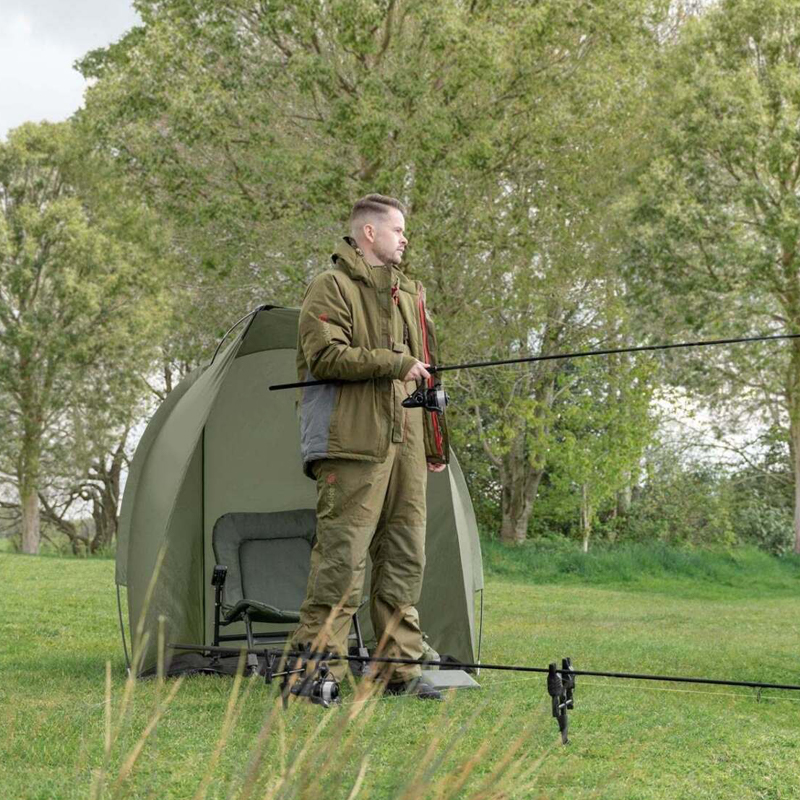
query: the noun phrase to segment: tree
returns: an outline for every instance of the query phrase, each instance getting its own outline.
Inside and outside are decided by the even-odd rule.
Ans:
[[[309,275],[321,266],[354,198],[375,190],[401,197],[409,207],[410,248],[404,270],[428,286],[431,309],[440,324],[443,360],[541,352],[593,341],[593,302],[604,297],[603,281],[617,255],[615,232],[603,210],[625,171],[618,165],[639,152],[631,131],[639,75],[638,59],[655,39],[647,2],[516,2],[509,0],[426,3],[374,0],[345,3],[304,2],[264,4],[141,0],[138,5],[144,24],[115,45],[82,59],[83,73],[97,81],[88,94],[84,120],[127,177],[173,225],[186,276],[215,272],[236,297],[298,303]],[[473,414],[453,413],[456,426],[475,424],[503,485],[504,538],[518,540],[524,533],[544,464],[557,368],[543,366],[503,377],[461,379]],[[218,303],[216,319],[230,319],[233,308]]]
[[[556,422],[556,443],[551,457],[550,488],[562,496],[562,503],[570,498],[572,508],[578,511],[583,550],[587,552],[598,513],[602,507],[610,502],[616,515],[617,494],[636,479],[642,458],[655,433],[655,426],[651,409],[653,364],[642,358],[634,359],[624,356],[610,356],[595,364],[576,365],[569,396],[562,400]]]
[[[63,413],[49,430],[42,462],[43,480],[39,490],[41,521],[66,536],[74,553],[94,553],[112,546],[116,535],[122,480],[130,462],[133,431],[154,407],[141,373],[152,368],[156,353],[152,340],[138,358],[100,359],[82,376],[85,380],[76,380]],[[83,523],[87,515],[92,524]]]
[[[800,170],[800,7],[790,0],[723,0],[698,18],[688,20],[675,47],[665,48],[663,60],[653,79],[653,125],[650,133],[660,154],[641,178],[635,204],[638,241],[631,275],[641,303],[649,307],[663,330],[738,334],[800,331],[800,206],[798,202]],[[721,349],[686,363],[694,367],[689,383],[718,408],[736,407],[751,421],[759,418],[765,425],[778,424],[784,429],[793,464],[795,492],[795,550],[800,553],[800,342],[780,346]]]
[[[43,480],[43,462],[57,426],[63,423],[66,414],[77,405],[85,411],[113,402],[113,389],[96,381],[99,367],[135,370],[137,363],[151,355],[152,339],[157,328],[155,310],[162,291],[161,261],[156,255],[156,227],[139,205],[119,193],[102,160],[92,153],[70,123],[36,125],[27,123],[12,131],[0,149],[0,392],[6,423],[2,447],[3,471],[16,486],[21,508],[23,552],[36,553],[39,547],[40,492]]]
[[[474,284],[460,294],[474,319],[458,341],[475,356],[501,358],[578,350],[608,343],[611,328],[624,322],[626,310],[608,291],[618,280],[618,267],[626,247],[627,233],[611,212],[629,177],[649,155],[649,147],[635,132],[644,107],[639,94],[644,90],[638,71],[656,49],[645,8],[628,9],[624,22],[604,8],[599,22],[590,15],[577,22],[569,47],[561,39],[562,64],[543,74],[546,90],[521,93],[515,113],[522,135],[506,168],[494,204],[489,204],[494,230],[486,237],[488,256],[471,264]],[[465,373],[457,379],[473,416],[463,438],[477,435],[502,487],[500,538],[508,543],[521,542],[526,536],[538,489],[557,446],[555,438],[555,407],[569,398],[569,361],[552,361],[491,375]]]

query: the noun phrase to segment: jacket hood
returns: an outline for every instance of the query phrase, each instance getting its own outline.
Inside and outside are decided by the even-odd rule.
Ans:
[[[352,280],[360,280],[370,285],[374,284],[371,274],[372,267],[364,260],[363,253],[351,237],[345,236],[339,241],[335,250],[331,257],[334,265],[343,270]],[[392,267],[392,271],[398,276],[399,289],[416,295],[418,289],[416,282],[410,280],[396,267]]]
[[[363,257],[363,253],[356,245],[355,241],[350,237],[343,237],[338,243],[334,253],[332,254],[331,259],[335,265],[347,273],[350,278],[356,280],[360,280],[370,284],[372,283],[369,272],[370,268],[366,263]]]

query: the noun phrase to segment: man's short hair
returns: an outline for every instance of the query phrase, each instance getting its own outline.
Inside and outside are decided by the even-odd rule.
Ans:
[[[379,194],[369,194],[358,200],[354,205],[351,211],[349,223],[352,230],[355,228],[357,221],[370,214],[378,214],[385,215],[390,207],[395,208],[405,215],[407,213],[404,205],[397,199]]]

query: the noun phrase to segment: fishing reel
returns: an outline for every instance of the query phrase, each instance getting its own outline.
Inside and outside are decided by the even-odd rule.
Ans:
[[[439,381],[432,387],[420,386],[410,395],[402,401],[402,406],[406,408],[414,408],[421,407],[433,413],[442,414],[445,408],[449,403],[449,396]]]
[[[319,674],[311,678],[296,682],[291,688],[291,694],[309,699],[311,703],[320,705],[324,708],[328,708],[332,705],[339,702],[339,686],[335,679],[327,674],[327,667],[324,674]]]
[[[282,692],[285,707],[287,703],[289,694],[308,699],[311,703],[320,705],[324,708],[328,708],[332,705],[338,703],[340,695],[339,686],[335,679],[331,676],[327,664],[319,662],[312,670],[291,682],[289,676],[305,670],[306,666],[292,670],[286,670],[283,675]]]

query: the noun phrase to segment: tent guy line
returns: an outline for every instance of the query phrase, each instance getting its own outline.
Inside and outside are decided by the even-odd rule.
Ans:
[[[800,334],[778,334],[738,338],[731,338],[628,347],[624,348],[571,352],[491,361],[473,362],[451,365],[432,366],[428,368],[428,373],[435,374],[447,371],[539,362],[553,360],[562,360],[596,356],[657,351],[684,348],[690,348],[793,339],[800,339]],[[269,390],[274,391],[295,388],[304,388],[338,382],[332,379],[270,385]]]

